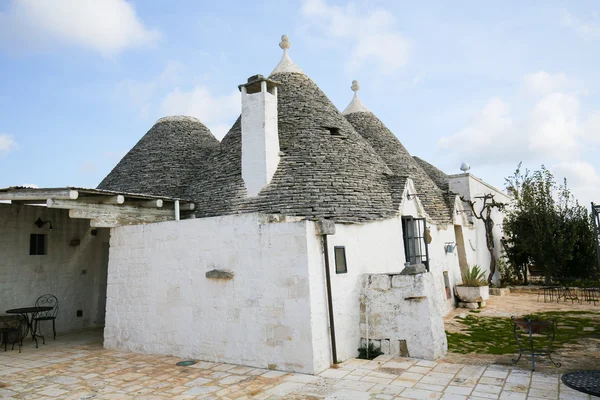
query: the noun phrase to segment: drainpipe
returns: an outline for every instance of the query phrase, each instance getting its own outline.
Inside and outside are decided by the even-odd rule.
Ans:
[[[180,220],[180,205],[179,200],[175,200],[174,203],[175,220],[178,221]]]
[[[335,234],[335,222],[328,220],[320,220],[318,223],[319,232],[323,237],[323,246],[325,265],[325,271],[329,318],[333,364],[337,364],[337,352],[336,345],[335,326],[333,308],[332,292],[331,285],[330,268],[328,246],[328,234]]]

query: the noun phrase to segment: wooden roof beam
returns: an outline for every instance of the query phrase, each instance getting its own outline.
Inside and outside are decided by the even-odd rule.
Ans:
[[[13,191],[0,192],[0,200],[32,201],[39,200],[45,201],[46,199],[69,200],[76,200],[79,196],[78,190],[64,189],[16,189]]]
[[[92,196],[80,197],[77,202],[89,203],[108,204],[115,205],[119,205],[125,203],[125,197],[122,195],[110,195],[106,196],[102,195],[94,195]]]
[[[129,214],[138,216],[143,215],[155,215],[173,217],[173,213],[172,210],[164,209],[160,209],[142,208],[125,205],[117,205],[88,203],[83,203],[75,201],[52,199],[48,199],[46,204],[48,208],[53,208],[73,210],[87,211],[91,213],[113,213],[114,215]]]

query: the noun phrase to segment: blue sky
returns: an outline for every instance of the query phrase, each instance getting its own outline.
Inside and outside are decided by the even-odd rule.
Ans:
[[[0,5],[0,187],[27,184],[49,187],[69,185],[95,187],[127,151],[144,135],[157,119],[165,115],[182,114],[198,117],[221,139],[240,112],[238,85],[255,73],[269,74],[281,57],[280,36],[287,32],[292,43],[290,57],[313,79],[341,111],[352,99],[351,80],[360,80],[362,102],[392,130],[412,154],[424,158],[449,173],[458,173],[461,161],[468,161],[474,174],[500,188],[521,160],[527,168],[549,167],[558,179],[566,177],[581,203],[600,202],[600,50],[600,3],[593,1],[563,2],[556,1],[450,2],[302,0],[294,1],[208,1],[108,0],[4,0]]]

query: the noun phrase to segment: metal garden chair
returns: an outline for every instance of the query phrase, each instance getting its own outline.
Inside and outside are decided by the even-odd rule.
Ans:
[[[56,338],[56,333],[55,322],[59,307],[58,300],[54,295],[50,294],[46,294],[39,297],[36,301],[35,306],[43,306],[54,307],[50,310],[41,312],[35,314],[34,319],[34,331],[37,332],[38,330],[38,323],[45,321],[52,321],[53,333],[54,341]]]

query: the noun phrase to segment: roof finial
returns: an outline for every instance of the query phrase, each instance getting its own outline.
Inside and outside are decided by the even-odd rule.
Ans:
[[[288,36],[285,34],[281,36],[281,41],[278,46],[283,50],[284,54],[279,64],[275,68],[272,72],[271,75],[278,73],[291,72],[299,73],[303,74],[303,71],[289,58],[288,54],[288,50],[291,46],[291,42],[289,40]]]
[[[360,88],[359,82],[353,79],[351,89],[354,93],[354,96],[351,102],[348,106],[343,112],[345,115],[356,112],[370,112],[362,103],[358,95],[358,92]]]
[[[288,36],[285,34],[281,36],[281,41],[278,46],[284,50],[284,52],[285,54],[290,47],[291,47],[291,43],[289,40]]]

